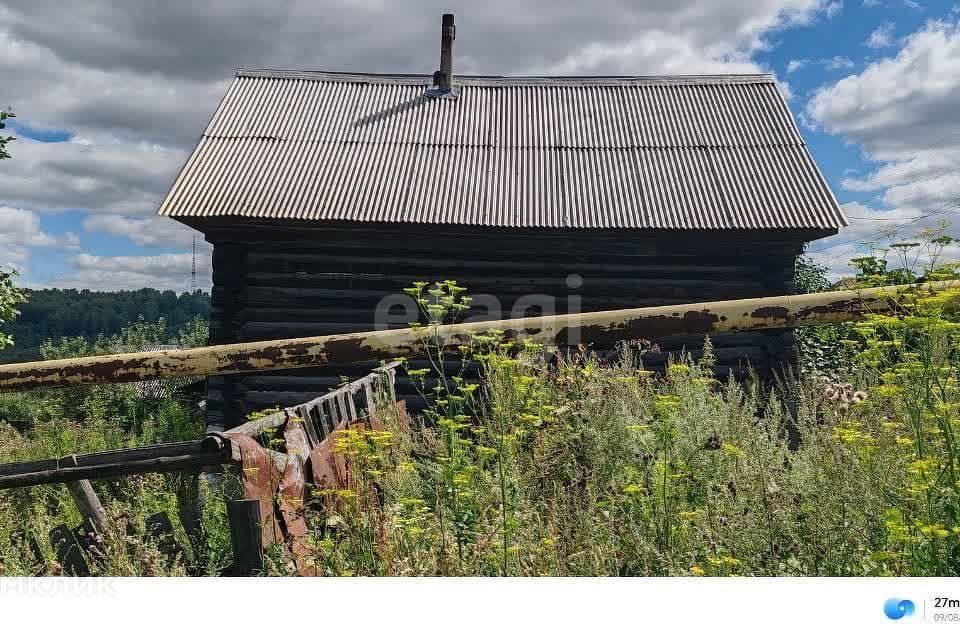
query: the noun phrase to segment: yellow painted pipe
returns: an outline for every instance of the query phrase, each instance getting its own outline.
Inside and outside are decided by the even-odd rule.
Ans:
[[[676,335],[775,329],[856,320],[868,313],[882,313],[891,309],[893,299],[913,286],[892,286],[867,289],[747,299],[445,325],[436,328],[448,346],[453,347],[470,342],[474,335],[491,331],[503,331],[505,339],[515,340],[523,338],[539,343],[560,345],[589,344],[611,345],[624,340],[653,339]],[[425,352],[423,329],[400,329],[211,346],[191,349],[146,352],[0,365],[0,390],[26,389],[47,386],[137,381],[161,378],[220,375],[257,371],[274,371],[411,357]],[[935,290],[960,287],[960,280],[918,285]]]

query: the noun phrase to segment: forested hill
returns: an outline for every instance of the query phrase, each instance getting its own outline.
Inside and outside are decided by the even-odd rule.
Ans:
[[[180,328],[196,316],[209,317],[210,295],[204,292],[177,294],[172,291],[160,291],[146,288],[134,291],[106,292],[70,289],[45,289],[29,291],[29,301],[20,308],[21,314],[11,323],[5,324],[5,328],[14,338],[14,345],[0,351],[0,362],[12,362],[32,360],[39,357],[39,345],[49,338],[55,339],[66,336],[83,336],[93,340],[98,334],[113,334],[141,316],[147,321],[153,322],[165,317],[168,335],[175,336]]]

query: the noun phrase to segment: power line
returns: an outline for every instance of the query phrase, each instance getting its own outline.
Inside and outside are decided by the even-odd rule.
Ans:
[[[905,183],[882,187],[875,189],[864,189],[861,187],[869,183],[848,190],[855,191],[876,191],[881,189],[885,189],[888,191],[892,189],[908,187],[928,181],[937,179],[950,174],[960,172],[960,165],[951,169],[949,169],[938,174]],[[890,176],[885,176],[884,179],[888,178]]]
[[[925,203],[941,200],[943,196],[942,192],[934,194],[929,194],[923,197],[913,201],[899,205],[894,205],[894,209],[899,208],[906,208],[919,209]],[[873,217],[867,216],[847,216],[847,220],[870,221],[876,221],[899,222],[900,218]],[[951,190],[956,187],[960,187],[960,183],[951,186]]]
[[[899,230],[909,225],[924,219],[941,214],[950,215],[959,212],[948,208],[960,203],[960,197],[937,210],[914,218],[895,226],[885,228],[878,231],[860,236],[847,241],[835,243],[813,251],[807,252],[811,254],[822,253],[834,248],[851,244],[863,244],[869,241],[878,240],[886,236],[894,234]],[[855,247],[849,251],[827,259],[828,262],[850,254],[859,250]]]
[[[831,245],[808,253],[822,253],[832,248],[849,244],[861,244],[871,240],[877,240],[885,236],[889,236],[902,228],[919,221],[937,215],[952,215],[956,213],[960,213],[960,209],[954,209],[952,208],[960,204],[960,196],[937,210],[911,219],[895,227],[889,228],[844,242]],[[829,263],[857,252],[859,248],[855,247],[849,250],[835,256],[829,257],[821,261],[821,263]]]
[[[892,227],[888,227],[876,232],[865,234],[846,241],[836,243],[806,253],[811,254],[820,254],[834,248],[852,244],[857,245],[893,234],[907,226],[936,215],[951,215],[960,212],[952,208],[960,203],[960,197],[948,201],[933,211],[915,217]],[[858,185],[853,191],[875,191],[882,187],[871,189],[866,187],[918,169],[925,166],[934,160],[946,156],[951,156],[957,149],[948,149],[917,162],[909,162],[899,170],[885,175],[879,175]],[[894,188],[906,188],[960,171],[960,165],[929,177],[921,178],[907,183],[885,187],[888,191]],[[934,148],[939,145],[960,137],[960,131],[956,131],[929,144],[927,148]],[[893,160],[856,175],[864,175],[871,172],[878,174],[885,167],[901,162],[901,160]],[[828,258],[822,262],[828,263],[859,251],[858,246],[850,250]],[[865,220],[885,222],[894,222],[894,219],[850,216],[849,220]],[[916,202],[915,204],[938,199],[943,194],[933,194]]]
[[[913,223],[939,214],[960,203],[960,196],[945,203],[933,211],[915,217],[907,220],[897,225],[883,229],[877,232],[871,232],[845,241],[839,242],[808,252],[809,253],[822,253],[832,248],[858,242],[867,238],[888,235],[890,229],[896,230],[907,226]],[[876,219],[880,221],[889,221],[886,219]],[[929,197],[925,200],[936,199],[933,197]],[[890,219],[890,223],[896,220]],[[948,214],[953,214],[951,210]]]
[[[952,155],[957,149],[949,149],[941,152],[927,158],[916,164],[909,164],[898,171],[893,172],[884,176],[876,176],[872,179],[865,182],[856,189],[851,190],[868,190],[863,188],[882,179],[888,179],[925,165],[934,160],[944,156]],[[900,159],[895,159],[883,163],[875,167],[870,168],[863,171],[851,174],[845,179],[849,179],[850,176],[862,176],[880,171],[887,166],[894,165],[903,161]],[[943,143],[960,137],[960,130],[957,131],[927,145],[927,148],[934,148]]]

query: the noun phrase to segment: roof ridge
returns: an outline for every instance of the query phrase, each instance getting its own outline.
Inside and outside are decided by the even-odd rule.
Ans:
[[[205,140],[227,141],[253,140],[297,144],[302,143],[335,144],[354,146],[414,146],[455,149],[508,149],[616,151],[621,150],[667,150],[724,149],[729,150],[752,149],[775,149],[802,148],[808,146],[802,138],[786,142],[764,141],[751,141],[740,143],[719,142],[693,143],[686,142],[670,143],[630,143],[594,144],[542,143],[514,143],[502,144],[462,142],[406,140],[357,139],[353,137],[304,137],[252,134],[214,134],[202,133],[201,138]]]
[[[766,84],[775,83],[774,75],[767,73],[754,74],[628,75],[593,76],[548,76],[455,75],[456,83],[467,86],[570,85],[607,85],[616,86],[628,84],[645,85],[674,84]],[[236,77],[353,82],[376,84],[432,84],[432,76],[428,74],[400,74],[312,70],[251,69],[237,68]]]

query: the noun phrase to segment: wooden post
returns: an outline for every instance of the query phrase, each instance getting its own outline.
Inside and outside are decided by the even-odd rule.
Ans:
[[[231,534],[234,562],[230,572],[234,575],[246,576],[260,574],[264,567],[260,506],[257,499],[228,500],[228,514]]]
[[[102,534],[107,530],[107,519],[106,512],[90,481],[86,479],[65,483],[83,518],[84,526],[90,531]],[[76,455],[71,455],[64,459],[63,466],[78,467]]]

